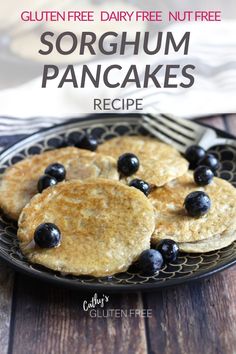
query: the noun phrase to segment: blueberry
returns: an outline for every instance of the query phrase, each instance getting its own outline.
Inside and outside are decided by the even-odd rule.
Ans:
[[[210,184],[212,181],[214,177],[214,174],[210,168],[206,166],[198,166],[194,172],[194,179],[196,184],[200,186],[204,186]]]
[[[51,223],[43,223],[45,224],[40,224],[36,229],[34,233],[34,240],[36,244],[37,245],[42,248],[52,248],[58,246],[60,243],[61,237],[61,233],[59,229],[55,224]]]
[[[37,188],[38,188],[38,192],[40,193],[45,189],[49,187],[57,184],[57,182],[56,178],[53,177],[48,175],[43,175],[39,178]]]
[[[163,258],[165,262],[172,262],[176,261],[177,258],[179,253],[179,248],[178,244],[174,241],[170,239],[163,239],[156,245],[156,249],[161,253]]]
[[[65,179],[66,173],[65,167],[62,164],[58,163],[52,163],[54,164],[50,164],[45,170],[45,174],[55,178],[58,182],[63,181]]]
[[[137,156],[131,153],[125,153],[119,157],[117,164],[117,168],[119,173],[124,176],[130,176],[139,170],[139,160]]]
[[[75,144],[75,146],[82,149],[86,149],[91,151],[95,151],[97,149],[98,143],[97,139],[91,135],[87,134],[84,134]]]
[[[150,192],[151,189],[149,184],[143,180],[139,179],[133,179],[129,184],[129,186],[139,189],[142,192],[147,196]]]
[[[205,166],[209,167],[214,173],[219,167],[219,162],[217,158],[212,154],[206,154],[206,156],[202,158],[199,162],[199,166],[202,165],[200,166]]]
[[[189,162],[190,163],[189,168],[191,169],[195,169],[198,165],[199,161],[206,155],[206,151],[200,146],[196,145],[191,145],[193,146],[188,147],[185,153],[185,156],[186,158]]]
[[[143,251],[140,256],[138,262],[140,271],[144,274],[148,275],[152,275],[159,271],[163,263],[163,258],[160,252],[156,250],[152,249],[148,249],[148,250]]]
[[[205,193],[201,191],[196,191],[191,193],[185,198],[184,205],[187,212],[190,216],[197,217],[201,216],[207,213],[209,210],[211,206],[211,201],[208,195]]]

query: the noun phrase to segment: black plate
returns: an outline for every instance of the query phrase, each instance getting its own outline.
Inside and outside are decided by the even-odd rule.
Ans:
[[[11,221],[4,215],[0,215],[0,257],[6,261],[17,270],[46,281],[83,290],[110,291],[122,291],[151,290],[195,280],[205,277],[224,269],[236,263],[236,242],[223,249],[203,254],[181,254],[177,263],[166,266],[162,269],[158,275],[149,277],[143,276],[136,271],[132,270],[110,277],[96,278],[88,276],[80,276],[80,277],[65,275],[47,269],[41,266],[30,264],[24,256],[20,252],[16,235],[17,228],[15,223]],[[0,173],[3,173],[5,169],[20,160],[30,155],[39,153],[43,151],[61,146],[71,134],[79,136],[82,132],[87,131],[97,136],[100,142],[104,140],[112,137],[126,134],[130,135],[141,134],[148,134],[140,127],[140,117],[133,115],[100,115],[98,116],[81,119],[38,132],[15,144],[3,152],[0,157]],[[219,146],[212,149],[212,152],[217,155],[221,162],[221,166],[219,172],[219,176],[226,179],[236,186],[236,151],[233,147],[227,146]],[[218,131],[221,136],[229,137],[229,135]]]

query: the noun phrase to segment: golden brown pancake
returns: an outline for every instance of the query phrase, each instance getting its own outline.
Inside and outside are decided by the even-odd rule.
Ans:
[[[184,174],[188,169],[188,163],[180,154],[177,150],[172,147],[153,138],[140,136],[122,136],[107,141],[98,147],[98,151],[101,153],[112,156],[117,159],[121,155],[125,153],[133,153],[137,155],[140,161],[140,167],[136,174],[128,179],[128,181],[136,177],[144,180],[151,184],[158,186],[161,186],[174,179]]]
[[[1,178],[0,187],[0,206],[5,213],[13,219],[17,220],[23,208],[37,192],[37,184],[39,177],[43,174],[45,169],[49,164],[58,162],[64,165],[67,171],[66,176],[66,180],[75,179],[82,179],[100,177],[118,180],[119,178],[116,167],[116,162],[113,158],[99,154],[86,150],[79,149],[74,147],[63,148],[45,152],[39,155],[35,155],[25,159],[15,164],[11,167],[7,169]]]
[[[234,220],[230,226],[222,233],[214,236],[211,238],[204,240],[193,242],[183,243],[179,243],[179,247],[181,251],[191,253],[203,253],[212,251],[226,247],[236,240],[236,220]]]
[[[118,182],[104,179],[96,179],[92,180],[64,182],[44,190],[42,194],[37,194],[23,210],[19,219],[18,235],[21,250],[31,262],[43,265],[53,270],[80,275],[104,276],[127,270],[131,263],[136,260],[142,251],[150,247],[150,238],[155,226],[153,209],[152,205],[142,192]],[[62,237],[60,246],[52,249],[41,249],[35,245],[33,239],[36,226],[46,222],[53,223],[59,227]]]
[[[213,238],[228,236],[228,231],[236,226],[236,189],[229,183],[222,179],[215,177],[212,183],[204,187],[197,186],[194,182],[192,173],[190,172],[165,185],[164,187],[158,188],[151,193],[150,199],[155,208],[156,222],[156,227],[152,239],[154,243],[165,238],[173,239],[181,245],[183,250],[187,249],[186,243],[196,243],[204,240],[203,247],[200,243],[201,249],[215,249],[214,245],[210,247],[210,241],[207,248],[204,246],[209,238],[213,242]],[[185,210],[183,204],[186,196],[190,193],[197,190],[206,192],[211,199],[212,205],[208,213],[203,216],[198,218],[189,216]],[[189,245],[188,250],[190,250]]]

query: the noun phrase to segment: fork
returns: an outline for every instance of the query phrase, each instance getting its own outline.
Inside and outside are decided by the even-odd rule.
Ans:
[[[220,138],[214,130],[200,125],[191,121],[186,120],[181,118],[177,118],[171,115],[162,114],[154,115],[148,114],[142,116],[142,121],[141,125],[149,132],[154,136],[163,141],[173,146],[178,150],[183,153],[184,153],[189,146],[194,145],[199,145],[207,150],[212,147],[218,145],[228,145],[236,147],[236,140],[224,138]]]

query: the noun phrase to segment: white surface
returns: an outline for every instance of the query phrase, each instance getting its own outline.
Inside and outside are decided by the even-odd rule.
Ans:
[[[137,65],[141,67],[145,64],[157,65],[176,62],[181,64],[190,63],[196,65],[195,84],[193,88],[182,90],[158,89],[154,87],[143,90],[132,87],[124,89],[109,89],[102,85],[98,90],[91,86],[84,89],[75,89],[68,86],[60,89],[51,86],[46,89],[41,89],[41,78],[35,79],[19,87],[0,92],[0,116],[9,116],[29,118],[38,116],[63,118],[76,116],[86,113],[94,113],[92,105],[94,97],[139,97],[144,97],[145,108],[144,112],[160,112],[171,113],[177,116],[192,117],[218,113],[236,113],[236,107],[235,93],[236,85],[236,21],[226,21],[221,23],[200,24],[196,23],[178,24],[170,28],[175,33],[183,33],[187,30],[191,30],[191,47],[188,57],[164,56],[159,55],[154,58],[149,57],[146,64],[143,58],[138,58]],[[134,57],[130,57],[121,60],[117,58],[103,63],[103,65],[120,64],[125,68],[134,63]],[[89,64],[91,68],[98,63],[94,62]]]

